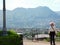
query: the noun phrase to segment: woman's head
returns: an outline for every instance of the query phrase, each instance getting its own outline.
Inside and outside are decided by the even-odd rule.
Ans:
[[[56,24],[54,22],[50,22],[50,26],[54,26]]]

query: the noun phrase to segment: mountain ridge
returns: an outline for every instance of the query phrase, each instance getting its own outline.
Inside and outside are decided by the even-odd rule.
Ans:
[[[53,20],[55,23],[56,21],[57,27],[60,27],[59,23],[60,19],[59,21],[60,17],[60,15],[57,13],[53,11],[49,8],[45,6],[43,7],[30,8],[26,9],[27,8],[17,8],[13,10],[7,10],[6,13],[6,17],[7,21],[6,19],[7,25],[7,27],[16,28],[28,28],[26,27],[33,28],[48,28],[49,26],[49,22]],[[0,20],[1,24],[0,22],[0,27],[2,27],[2,16],[3,18],[2,14],[2,10],[0,10]]]

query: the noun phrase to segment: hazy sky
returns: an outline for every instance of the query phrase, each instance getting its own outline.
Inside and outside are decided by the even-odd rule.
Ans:
[[[6,0],[6,7],[8,10],[12,10],[18,7],[30,8],[34,8],[40,6],[46,6],[53,10],[54,11],[60,11],[60,0]],[[0,9],[2,9],[2,4],[3,0],[0,0]]]

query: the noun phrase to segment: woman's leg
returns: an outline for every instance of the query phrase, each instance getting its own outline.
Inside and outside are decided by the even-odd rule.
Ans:
[[[53,45],[55,45],[55,39],[53,35]]]
[[[52,36],[50,36],[50,45],[52,45]]]

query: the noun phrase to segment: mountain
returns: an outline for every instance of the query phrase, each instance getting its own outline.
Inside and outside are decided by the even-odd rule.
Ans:
[[[60,15],[60,11],[56,11],[56,13]]]
[[[60,27],[59,23],[60,25],[60,14],[57,13],[48,8],[49,7],[43,6],[45,7],[41,7],[31,8],[17,8],[13,10],[7,10],[6,13],[6,23],[7,21],[6,25],[7,23],[7,28],[29,28],[27,27],[32,28],[48,28],[49,26],[49,22],[53,20],[55,23],[56,21],[56,25],[59,29]],[[2,14],[2,10],[0,10],[0,27],[2,27],[2,19],[3,15]]]

